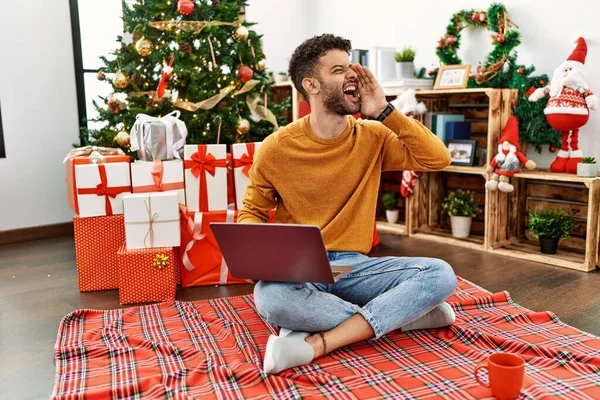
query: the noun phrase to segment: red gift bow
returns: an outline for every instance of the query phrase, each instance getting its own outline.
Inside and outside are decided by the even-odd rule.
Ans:
[[[192,235],[192,240],[187,245],[182,257],[182,262],[184,266],[188,271],[192,271],[196,268],[189,258],[188,253],[194,246],[197,242],[206,238],[206,234],[202,234],[203,212],[195,212],[193,218],[188,215],[187,208],[181,204],[179,206],[180,214],[186,226],[187,231]],[[220,277],[219,284],[227,284],[227,280],[229,273],[229,269],[223,256],[221,256]],[[226,222],[230,223],[234,221],[235,215],[235,204],[229,204],[227,209]],[[208,243],[220,252],[220,249],[212,243]]]
[[[115,198],[118,194],[131,191],[131,187],[129,186],[108,187],[106,170],[104,164],[97,164],[101,182],[94,188],[78,188],[78,194],[82,195],[86,195],[95,194],[98,196],[105,196],[105,207],[106,215],[113,215],[112,207],[110,201],[109,197]]]
[[[234,168],[243,167],[242,172],[245,176],[249,177],[249,171],[253,163],[255,148],[255,143],[246,143],[247,152],[242,155],[240,159],[234,159],[233,162]]]
[[[133,190],[134,193],[143,192],[145,193],[150,192],[160,192],[174,190],[184,189],[184,183],[182,182],[163,183],[162,180],[163,180],[164,166],[161,160],[153,160],[153,168],[151,172],[152,178],[155,184],[151,185],[135,186],[134,185]]]
[[[217,168],[227,168],[227,159],[216,159],[214,155],[210,153],[207,154],[207,145],[198,145],[198,151],[192,154],[191,160],[185,160],[185,169],[190,169],[193,175],[200,180],[199,207],[201,211],[209,211],[208,206],[208,192],[206,178],[206,172],[207,172],[214,176]]]

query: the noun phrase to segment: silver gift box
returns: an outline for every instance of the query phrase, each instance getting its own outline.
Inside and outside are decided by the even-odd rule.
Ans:
[[[136,118],[136,122],[132,128],[130,136],[131,144],[131,151],[137,151],[138,158],[143,161],[182,159],[187,134],[187,130],[184,122],[178,119],[179,114],[178,111],[161,118],[156,118],[143,114],[139,114]]]

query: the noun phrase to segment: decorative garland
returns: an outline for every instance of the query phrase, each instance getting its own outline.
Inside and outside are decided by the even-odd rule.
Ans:
[[[532,103],[527,100],[527,93],[535,88],[544,86],[549,80],[547,75],[533,75],[535,68],[517,64],[517,54],[514,50],[520,43],[520,35],[516,30],[510,29],[511,25],[518,28],[508,17],[505,6],[494,2],[487,11],[479,10],[461,10],[453,15],[450,23],[447,27],[445,36],[440,39],[436,53],[443,64],[448,65],[462,64],[462,60],[458,57],[456,53],[460,46],[461,32],[465,27],[485,28],[490,29],[493,40],[493,48],[487,56],[484,65],[480,64],[469,80],[468,87],[514,88],[519,90],[519,101],[515,107],[513,114],[519,119],[519,135],[521,140],[534,146],[537,151],[541,152],[543,144],[548,146],[553,153],[561,144],[561,134],[550,127],[543,113],[547,100]]]
[[[456,51],[460,48],[461,32],[466,27],[481,28],[486,28],[491,31],[491,35],[493,39],[493,49],[487,56],[484,64],[479,66],[473,76],[477,84],[486,83],[498,75],[502,70],[510,52],[520,44],[520,36],[518,31],[509,29],[511,25],[517,27],[508,17],[505,6],[494,2],[487,11],[481,10],[461,10],[453,15],[450,23],[447,27],[445,36],[439,40],[436,53],[443,64],[448,65],[463,64]]]

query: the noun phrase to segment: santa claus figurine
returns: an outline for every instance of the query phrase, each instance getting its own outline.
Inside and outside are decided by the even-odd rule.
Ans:
[[[534,161],[530,160],[520,151],[518,129],[518,121],[514,116],[510,116],[504,128],[499,141],[498,149],[498,153],[492,160],[487,168],[487,172],[494,172],[491,178],[485,185],[486,189],[491,190],[498,190],[509,193],[514,191],[514,187],[510,182],[510,177],[521,171],[523,165],[530,170],[535,169],[536,165]]]
[[[582,161],[583,154],[578,145],[578,135],[579,129],[586,124],[589,118],[589,110],[596,110],[598,106],[598,98],[590,90],[584,79],[584,75],[582,70],[587,53],[587,46],[585,40],[580,37],[575,49],[565,62],[564,62],[555,70],[550,84],[545,87],[536,89],[529,97],[529,101],[537,101],[549,94],[550,98],[544,111],[549,125],[562,133],[562,142],[561,149],[558,153],[550,168],[551,172],[561,172],[576,173],[578,163]],[[569,136],[570,138],[570,150],[569,147]]]

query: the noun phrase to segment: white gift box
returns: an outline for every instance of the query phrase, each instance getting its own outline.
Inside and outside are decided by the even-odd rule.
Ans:
[[[243,200],[247,186],[249,182],[249,172],[254,160],[254,155],[260,146],[262,142],[255,142],[253,143],[240,143],[232,145],[233,166],[235,187],[236,203],[237,209],[242,209],[243,205]]]
[[[131,193],[130,170],[129,163],[125,162],[119,162],[115,163],[75,165],[75,179],[77,190],[77,199],[79,207],[79,217],[85,217],[103,216],[110,215],[123,214],[123,207],[122,200],[125,195]]]
[[[152,162],[144,161],[137,161],[131,164],[131,169],[132,189],[133,193],[164,192],[168,192],[172,191],[177,193],[178,202],[185,205],[185,190],[183,172],[183,162],[180,160],[164,161],[156,160]]]
[[[180,245],[179,210],[178,197],[176,192],[162,192],[158,193],[140,193],[127,195],[123,197],[126,246],[127,250],[144,248],[167,247],[176,247]]]
[[[194,212],[219,211],[227,209],[227,170],[226,145],[222,144],[215,144],[211,145],[186,145],[184,151],[184,168],[186,200],[188,210]]]

